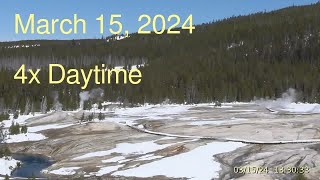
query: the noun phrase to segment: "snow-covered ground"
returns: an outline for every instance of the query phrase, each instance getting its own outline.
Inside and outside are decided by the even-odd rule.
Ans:
[[[126,158],[123,156],[118,156],[111,158],[112,159],[102,160],[103,163],[109,163],[118,162],[123,160]]]
[[[93,175],[97,176],[101,176],[109,173],[115,171],[124,166],[125,165],[118,165],[114,166],[103,167],[97,172],[92,172],[90,173],[91,177]]]
[[[29,133],[29,132],[25,134],[10,135],[9,134],[5,140],[6,143],[16,143],[30,141],[37,141],[42,140],[47,138],[44,135],[35,133]]]
[[[17,123],[21,125],[25,125],[26,124],[26,120],[34,117],[38,117],[43,115],[44,114],[36,113],[33,115],[19,115],[17,119],[14,119],[12,114],[10,117],[10,120],[6,120],[2,121],[3,126],[4,125],[3,127],[5,128],[9,128],[12,124],[12,122]]]
[[[89,158],[107,156],[116,153],[122,154],[121,156],[117,156],[106,160],[102,160],[103,163],[116,163],[119,165],[105,166],[100,167],[99,171],[88,173],[92,175],[100,176],[115,172],[111,175],[119,176],[142,177],[150,177],[160,175],[164,175],[168,177],[173,177],[177,178],[186,177],[194,179],[202,179],[200,180],[211,179],[217,177],[217,173],[220,169],[220,164],[214,160],[213,155],[226,152],[232,151],[245,145],[244,143],[222,142],[213,142],[197,148],[188,152],[169,157],[160,156],[152,153],[153,152],[163,149],[174,144],[157,145],[154,141],[131,144],[126,143],[118,144],[116,148],[106,151],[92,152],[75,158],[72,160],[81,160]],[[125,156],[130,154],[143,155],[135,159],[135,161],[150,161],[152,162],[136,167],[134,166],[127,170],[121,171],[120,168],[124,166]],[[195,140],[188,140],[182,142],[189,142]],[[172,139],[166,137],[165,139]]]
[[[292,114],[316,114],[320,113],[320,106],[319,104],[315,104],[297,103],[292,103],[288,104],[280,106],[274,106],[266,107],[272,111],[277,112]]]
[[[242,123],[246,121],[248,121],[248,119],[242,118],[230,118],[232,119],[220,120],[208,120],[194,121],[188,124],[191,125],[197,126],[208,125],[216,125],[229,124]]]
[[[208,179],[217,178],[220,168],[220,164],[214,160],[213,156],[217,154],[228,152],[246,145],[239,142],[212,142],[201,146],[189,151],[168,157],[159,155],[155,152],[182,142],[173,141],[176,143],[160,144],[150,140],[145,142],[131,143],[122,142],[118,144],[112,149],[96,149],[91,151],[87,151],[82,155],[75,157],[70,161],[76,163],[88,160],[92,158],[97,158],[102,165],[96,172],[88,172],[89,175],[101,176],[111,173],[116,176],[139,177],[144,177],[146,178],[159,175],[175,178]],[[253,105],[247,106],[248,103],[224,103],[222,107],[214,107],[214,104],[207,104],[189,105],[177,104],[147,105],[130,108],[115,108],[110,110],[102,111],[95,109],[96,113],[102,112],[109,115],[102,121],[95,121],[92,123],[118,122],[125,122],[128,126],[133,125],[138,129],[150,134],[155,134],[163,136],[171,136],[159,140],[168,140],[176,138],[185,138],[197,141],[203,137],[197,135],[195,130],[195,135],[177,135],[168,133],[154,132],[145,128],[142,124],[135,124],[141,120],[156,122],[153,120],[181,120],[181,124],[197,126],[209,125],[234,124],[246,122],[248,119],[236,115],[246,113],[268,113],[262,108]],[[39,131],[51,129],[58,129],[76,125],[77,124],[59,124],[55,123],[38,126],[28,127],[28,133],[19,135],[9,136],[13,140],[7,139],[6,142],[36,141],[46,138]],[[281,111],[295,112],[298,113],[313,112],[320,106],[317,104],[290,103],[286,106],[282,106]],[[213,112],[216,108],[229,115],[229,117],[224,119],[224,117],[217,120],[208,116],[208,117],[197,116],[197,119],[191,115],[204,111],[211,112],[211,107]],[[62,167],[56,170],[50,171],[51,174],[66,175],[73,175],[81,169],[78,164],[73,167]],[[124,170],[122,168],[127,167],[125,163],[132,160],[135,161],[143,161],[144,164]],[[34,116],[21,116],[14,122],[19,122],[22,126],[27,119]],[[226,138],[226,140],[235,141],[242,141],[243,139]],[[5,122],[7,128],[11,125],[12,120]],[[76,113],[70,112],[68,115],[76,117]],[[292,141],[270,141],[271,143],[278,142],[290,142]],[[262,139],[261,141],[252,141],[250,142],[264,143]],[[137,156],[130,159],[128,157],[133,155]],[[111,157],[116,153],[116,157]]]
[[[126,37],[125,35],[117,35],[112,37],[108,39],[107,38],[107,42],[118,41],[125,39],[131,36]]]
[[[61,168],[56,170],[50,171],[51,174],[62,175],[72,175],[76,173],[76,170],[80,169],[82,167],[68,167],[66,168]]]
[[[219,177],[217,172],[220,170],[220,164],[214,160],[213,155],[226,152],[232,151],[236,149],[245,145],[246,144],[238,143],[214,142],[197,148],[189,152],[180,154],[175,156],[164,158],[160,160],[156,161],[134,168],[122,171],[118,171],[112,174],[118,176],[150,177],[159,175],[163,175],[167,177],[178,178],[184,177],[194,179],[204,180],[208,180]]]
[[[114,114],[120,117],[127,117],[125,116],[136,117],[145,118],[149,120],[156,119],[168,119],[172,118],[172,116],[180,114],[187,111],[188,109],[192,107],[193,106],[183,105],[146,105],[144,106],[131,108],[127,108],[115,109],[115,110]]]
[[[104,151],[100,151],[88,153],[84,155],[74,158],[72,159],[75,160],[81,160],[93,157],[101,157],[109,155],[113,153],[118,153],[123,155],[138,154],[145,154],[159,150],[163,149],[172,145],[173,144],[168,144],[160,145],[156,143],[154,142],[156,141],[146,141],[148,142],[134,143],[125,143],[117,144],[116,148],[110,150]]]
[[[75,124],[63,124],[65,125],[59,124],[50,124],[48,125],[43,125],[31,127],[28,128],[28,132],[37,132],[50,129],[59,129],[69,127]]]
[[[319,114],[320,112],[320,104],[313,103],[315,104],[297,102],[297,94],[295,89],[290,88],[287,91],[283,93],[281,97],[275,100],[262,99],[256,100],[256,104],[263,106],[271,111],[276,113],[289,114]]]
[[[17,167],[17,163],[20,162],[16,160],[11,157],[2,157],[4,158],[0,158],[0,175],[10,175],[13,170]]]
[[[151,160],[163,158],[163,156],[160,156],[152,154],[147,154],[149,155],[145,155],[137,159],[138,160],[143,161],[147,160]]]
[[[4,128],[7,135],[6,139],[3,141],[6,143],[16,143],[28,141],[36,141],[43,140],[47,138],[43,134],[39,133],[41,131],[51,129],[58,129],[68,127],[73,125],[75,124],[54,124],[42,125],[38,126],[28,127],[28,132],[25,134],[9,135],[9,131],[8,130],[12,123],[17,123],[20,125],[25,125],[27,120],[34,117],[38,117],[44,115],[39,113],[35,113],[35,115],[21,115],[16,119],[13,118],[13,115],[10,116],[10,120],[6,120],[2,122],[2,124]]]

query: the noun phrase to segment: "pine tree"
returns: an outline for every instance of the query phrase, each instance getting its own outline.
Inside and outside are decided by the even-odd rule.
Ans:
[[[98,109],[101,111],[103,108],[102,103],[100,101],[98,104]]]
[[[20,134],[20,125],[18,123],[14,123],[12,120],[12,123],[10,127],[9,126],[9,131],[10,135],[15,135]]]
[[[98,118],[100,121],[105,119],[105,117],[103,113],[102,115],[101,111],[98,116]]]
[[[82,115],[80,119],[80,120],[82,123],[85,119],[85,114],[83,112]]]
[[[22,126],[20,131],[21,131],[22,134],[26,134],[28,130],[27,126],[25,125],[23,126]]]
[[[94,117],[94,114],[93,113],[88,116],[88,120],[87,121],[91,122],[89,121],[93,121]]]

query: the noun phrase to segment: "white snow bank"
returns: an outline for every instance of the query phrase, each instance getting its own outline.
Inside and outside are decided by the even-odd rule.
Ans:
[[[199,126],[206,125],[212,125],[210,124],[214,125],[229,124],[240,123],[246,121],[250,120],[249,119],[241,118],[232,117],[231,119],[221,120],[204,120],[200,121],[200,120],[189,123],[189,125]]]
[[[143,156],[138,158],[137,160],[140,161],[152,160],[157,159],[163,158],[163,156],[160,156],[152,154],[147,154],[149,155],[145,155]]]
[[[26,133],[26,134],[10,135],[8,135],[6,139],[4,141],[7,143],[15,143],[29,141],[37,141],[42,140],[47,138],[44,135],[35,133]]]
[[[291,88],[282,94],[281,98],[279,98],[275,100],[269,100],[264,99],[256,100],[256,104],[263,106],[269,110],[277,113],[292,114],[315,114],[320,113],[320,105],[318,104],[300,103],[296,103],[297,101],[297,94],[295,90]]]
[[[58,124],[50,124],[46,125],[43,125],[31,127],[28,127],[28,132],[37,132],[50,129],[60,129],[68,127],[74,125],[72,124],[68,124],[64,125]]]
[[[266,107],[270,110],[275,112],[279,112],[291,114],[315,114],[320,113],[320,106],[319,104],[315,104],[297,103],[290,103],[292,104],[288,104],[281,106],[276,106]]]
[[[254,102],[240,102],[234,101],[236,102],[232,102],[222,103],[222,105],[247,105],[254,104]]]
[[[4,128],[9,128],[12,124],[12,122],[17,123],[21,124],[19,125],[24,125],[27,119],[43,115],[44,114],[40,114],[36,113],[33,117],[33,115],[18,115],[20,116],[16,119],[13,119],[13,115],[10,116],[10,120],[6,120],[2,122],[4,124]]]
[[[89,153],[86,154],[75,158],[72,160],[80,160],[93,157],[101,157],[109,155],[113,153],[118,153],[126,155],[133,154],[145,154],[159,150],[163,149],[172,145],[173,144],[168,144],[162,145],[156,144],[155,141],[150,141],[148,142],[135,143],[133,144],[129,143],[125,143],[117,144],[116,148],[110,150],[104,151],[100,151]]]
[[[189,125],[197,126],[208,125],[215,125],[230,124],[241,123],[245,121],[248,121],[248,119],[242,118],[230,118],[232,119],[224,120],[211,120],[195,121],[188,124]]]
[[[232,112],[256,112],[257,110],[243,109],[236,109],[234,110],[227,110],[225,111]]]
[[[193,106],[181,105],[147,105],[145,106],[130,108],[115,109],[115,114],[121,116],[130,116],[143,117],[151,119],[154,119],[161,118],[161,116],[165,116],[167,118],[171,115],[177,115],[187,111],[188,109],[192,107]]]
[[[104,163],[109,163],[118,162],[125,159],[125,157],[121,156],[116,156],[118,157],[114,157],[110,159],[104,160],[101,161]]]
[[[50,171],[51,174],[62,175],[73,175],[77,172],[74,171],[80,169],[80,167],[68,167],[66,168],[61,168],[56,170]]]
[[[97,172],[93,172],[89,174],[92,176],[93,175],[97,176],[101,176],[107,174],[108,174],[119,169],[120,168],[124,166],[122,165],[119,165],[115,166],[111,166],[99,168],[101,169]]]
[[[6,157],[8,158],[0,158],[0,175],[10,175],[13,170],[17,167],[17,162],[20,162],[16,160],[11,157]]]
[[[220,169],[220,164],[214,160],[213,155],[226,152],[232,151],[236,149],[245,145],[241,143],[225,142],[214,142],[197,148],[189,152],[166,158],[146,164],[140,166],[136,168],[120,171],[113,173],[113,175],[124,176],[131,177],[129,176],[140,177],[150,177],[160,175],[162,175],[173,178],[180,178],[184,177],[194,179],[205,180],[209,180],[213,178],[218,178],[218,172]]]

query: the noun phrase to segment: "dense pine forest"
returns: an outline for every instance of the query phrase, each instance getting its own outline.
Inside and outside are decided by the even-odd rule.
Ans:
[[[45,100],[47,104],[46,109],[52,109],[59,102],[65,110],[75,109],[79,107],[79,93],[83,90],[77,85],[49,85],[45,83],[38,85],[22,85],[20,81],[13,80],[13,76],[19,67],[24,63],[31,68],[45,67],[50,63],[59,63],[71,68],[91,68],[102,63],[106,64],[110,67],[121,65],[127,67],[137,64],[146,64],[140,68],[143,75],[142,83],[138,85],[95,85],[92,81],[87,90],[100,87],[104,92],[103,97],[91,101],[118,101],[129,104],[144,103],[160,103],[167,99],[175,103],[195,103],[219,101],[249,101],[257,97],[267,97],[274,98],[279,96],[289,88],[296,88],[301,94],[301,101],[320,102],[320,3],[306,6],[292,7],[267,13],[263,12],[246,16],[234,17],[214,22],[198,25],[192,35],[185,32],[179,35],[145,35],[131,34],[129,38],[118,41],[109,41],[110,37],[98,39],[82,40],[37,40],[13,42],[0,42],[0,109],[28,111],[40,111]],[[48,79],[48,73],[43,69],[38,76],[44,79]],[[14,46],[19,46],[19,48],[8,48]]]

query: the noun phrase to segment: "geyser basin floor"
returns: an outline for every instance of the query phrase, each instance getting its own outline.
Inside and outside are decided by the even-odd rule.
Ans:
[[[51,156],[57,162],[48,168],[48,175],[56,178],[60,175],[51,173],[51,171],[77,167],[69,175],[80,177],[82,173],[87,177],[95,175],[107,177],[121,176],[121,172],[130,172],[134,175],[134,170],[142,167],[157,166],[157,162],[163,162],[167,158],[175,158],[190,153],[197,158],[197,149],[204,147],[209,144],[214,144],[214,141],[210,141],[191,139],[167,138],[160,136],[143,133],[130,128],[119,123],[129,123],[146,128],[151,131],[194,136],[215,136],[219,137],[270,141],[279,140],[315,139],[320,138],[320,125],[319,121],[320,115],[310,115],[306,116],[273,114],[264,108],[253,104],[226,104],[221,108],[216,108],[212,105],[208,104],[184,106],[176,105],[167,105],[147,106],[135,108],[119,109],[104,112],[106,116],[105,121],[83,124],[77,124],[84,111],[78,112],[62,112],[50,114],[46,116],[28,119],[27,124],[34,126],[54,124],[74,124],[74,125],[58,129],[50,129],[44,128],[40,132],[48,138],[37,142],[26,142],[15,144],[9,144],[11,150],[18,152],[35,153]],[[306,176],[312,179],[320,176],[320,156],[318,152],[320,145],[313,144],[267,145],[247,145],[231,152],[221,151],[221,156],[212,154],[207,158],[213,161],[222,163],[219,175],[222,179],[228,179],[243,176],[233,173],[233,166],[256,165],[272,167],[279,166],[289,166],[306,165],[310,166],[310,172]],[[155,147],[162,147],[141,152],[138,147],[136,151],[129,153],[123,153],[123,151],[114,151],[122,144],[146,144],[143,142],[153,142]],[[155,176],[154,178],[170,179],[170,176],[182,176],[163,171],[161,173],[145,174],[145,176]],[[292,174],[266,174],[254,178],[293,178]],[[111,154],[107,153],[102,156],[94,156],[84,159],[76,159],[89,153],[111,151]],[[182,171],[186,162],[181,161],[181,166],[176,166]],[[204,164],[205,168],[211,168]],[[185,176],[191,177],[187,173]],[[88,114],[93,112],[84,112]],[[63,177],[69,174],[61,175]]]

